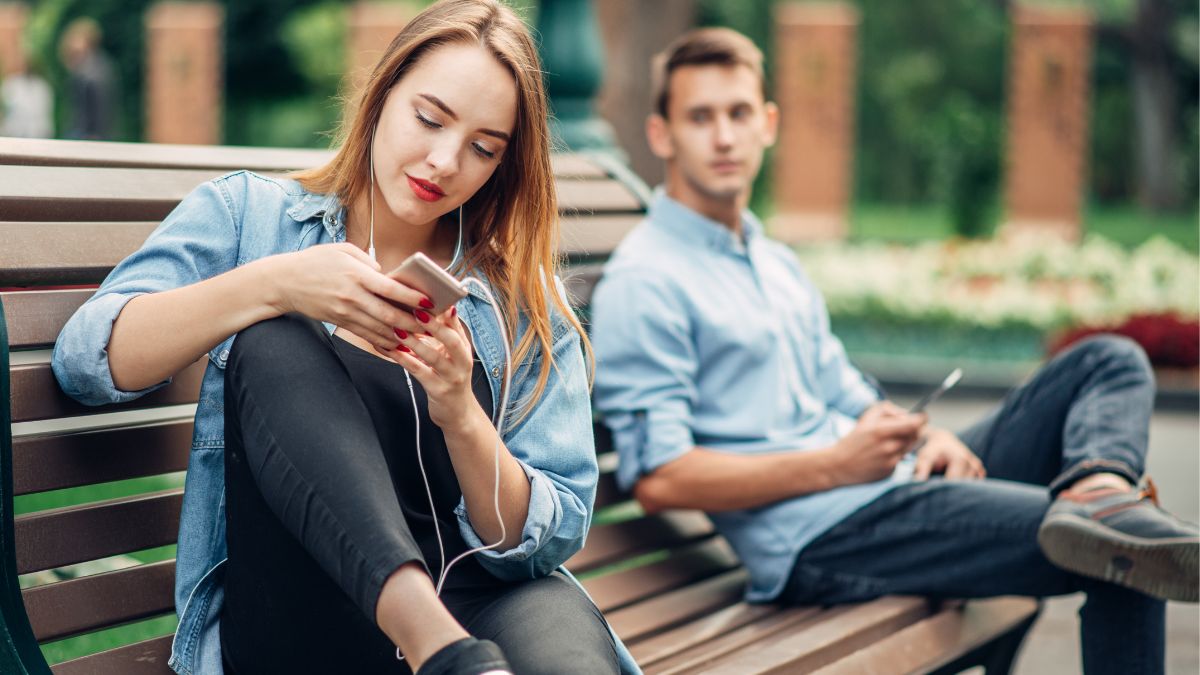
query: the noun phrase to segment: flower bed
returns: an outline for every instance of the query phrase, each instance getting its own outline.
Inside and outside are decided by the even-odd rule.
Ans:
[[[1200,314],[1200,258],[1157,236],[1130,252],[1096,235],[1075,246],[1051,235],[1024,233],[982,241],[929,242],[910,247],[873,243],[806,246],[797,251],[810,276],[825,295],[834,326],[851,353],[921,357],[934,356],[1020,362],[1041,359],[1050,349],[1087,332],[1117,330],[1141,342],[1158,366],[1195,367],[1196,351],[1162,345],[1197,344],[1197,318]]]

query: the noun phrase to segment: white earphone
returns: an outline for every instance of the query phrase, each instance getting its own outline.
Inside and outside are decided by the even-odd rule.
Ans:
[[[470,555],[500,546],[508,536],[499,503],[499,474],[500,461],[499,452],[506,415],[511,384],[511,352],[504,320],[499,306],[487,285],[475,276],[462,279],[463,285],[474,284],[489,300],[501,334],[501,341],[505,356],[505,367],[500,399],[499,413],[495,417],[497,439],[494,448],[494,502],[495,512],[501,531],[499,540],[494,543],[465,551],[447,563],[430,484],[424,467],[420,444],[420,418],[411,376],[406,368],[404,371],[413,406],[417,458],[428,498],[436,537],[439,545],[440,569],[434,593],[439,596],[451,568],[459,561]],[[369,154],[370,192],[369,201],[369,233],[368,254],[372,260],[377,260],[373,243],[375,175],[373,157],[373,132]],[[463,209],[461,204],[458,209],[458,235],[453,256],[447,271],[458,263],[462,252],[463,238]],[[399,661],[405,659],[397,646],[396,657]]]

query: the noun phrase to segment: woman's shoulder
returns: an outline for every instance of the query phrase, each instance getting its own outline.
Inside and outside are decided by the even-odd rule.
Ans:
[[[329,202],[337,200],[329,196],[309,192],[298,182],[288,177],[264,175],[250,170],[238,170],[213,178],[197,188],[198,192],[217,191],[235,220],[241,222],[251,218],[257,222],[276,222],[289,220],[303,222],[325,212],[330,206]]]
[[[236,170],[214,178],[206,183],[217,187],[231,198],[254,199],[302,200],[310,195],[298,182],[289,178],[269,176],[248,170]]]

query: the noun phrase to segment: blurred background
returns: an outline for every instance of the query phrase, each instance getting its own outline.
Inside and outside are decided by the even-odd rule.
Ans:
[[[674,36],[695,25],[726,25],[746,33],[764,48],[771,94],[783,105],[782,135],[758,182],[753,205],[781,239],[794,242],[828,299],[836,328],[860,363],[886,380],[938,379],[946,361],[969,363],[967,384],[1011,385],[1051,352],[1089,332],[1114,329],[1141,342],[1164,373],[1165,390],[1194,392],[1200,340],[1197,250],[1200,9],[1183,0],[942,0],[807,2],[772,0],[520,0],[519,9],[539,31],[563,145],[618,153],[651,186],[661,178],[661,168],[645,147],[641,130],[649,104],[648,58]],[[0,51],[5,134],[66,138],[328,148],[345,98],[399,28],[426,2],[341,2],[333,0],[262,0],[168,3],[146,0],[0,0]]]
[[[674,37],[695,25],[724,25],[744,32],[764,48],[769,91],[783,108],[781,135],[756,186],[753,203],[776,237],[793,244],[828,302],[834,325],[855,361],[902,397],[963,365],[965,387],[934,413],[935,421],[953,427],[978,415],[1053,352],[1093,331],[1117,331],[1142,343],[1158,371],[1161,396],[1152,439],[1152,470],[1177,484],[1163,493],[1166,505],[1192,521],[1198,518],[1197,392],[1200,357],[1200,158],[1200,7],[1184,0],[846,0],[838,3],[783,0],[520,0],[514,3],[540,35],[560,148],[614,154],[651,186],[661,179],[662,168],[645,147],[641,129],[650,106],[648,60]],[[155,2],[148,0],[0,0],[0,145],[6,136],[321,148],[329,148],[345,100],[407,19],[429,2],[290,0]],[[1074,614],[1078,599],[1051,602],[1019,665],[1020,673],[1078,671]],[[1171,671],[1198,671],[1196,606],[1171,606]],[[66,641],[50,646],[52,662],[96,647]],[[52,505],[18,497],[18,512]]]

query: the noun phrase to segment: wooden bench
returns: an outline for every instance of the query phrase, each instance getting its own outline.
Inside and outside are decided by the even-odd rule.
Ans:
[[[50,348],[64,323],[116,263],[137,248],[162,217],[196,184],[235,167],[274,173],[322,162],[328,152],[142,145],[3,139],[0,143],[0,443],[0,673],[161,675],[169,672],[170,626],[159,636],[47,666],[40,645],[156,617],[173,617],[174,556],[170,549],[151,562],[139,562],[128,554],[175,543],[194,407],[205,360],[187,368],[170,386],[130,403],[90,408],[62,395],[49,368]],[[597,425],[602,474],[595,522],[585,548],[568,562],[647,673],[857,672],[954,672],[979,664],[996,673],[1006,673],[1039,604],[1022,598],[936,603],[913,597],[886,597],[870,603],[832,608],[749,605],[741,599],[746,574],[729,547],[700,512],[672,512],[647,518],[615,485],[607,432]],[[565,226],[563,252],[578,274],[568,282],[583,307],[598,276],[598,265],[646,210],[646,188],[617,165],[587,156],[563,155],[554,161]],[[14,499],[67,489],[166,474],[172,487],[14,515]]]

